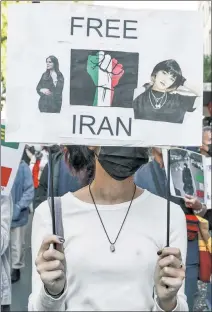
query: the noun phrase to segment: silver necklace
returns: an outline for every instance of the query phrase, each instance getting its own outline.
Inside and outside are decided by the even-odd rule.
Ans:
[[[150,90],[149,95],[149,99],[151,104],[154,109],[161,109],[165,104],[167,100],[167,94],[165,91],[162,97],[158,98],[153,94],[152,90]],[[152,96],[155,102],[155,106],[152,102],[151,96]]]
[[[89,185],[89,189],[90,195],[91,197],[97,213],[103,228],[107,238],[110,244],[110,250],[112,253],[115,252],[115,245],[117,241],[123,227],[129,212],[135,195],[136,189],[136,184],[135,186],[132,198],[129,206],[123,221],[118,233],[114,242],[111,241],[104,224],[99,212],[96,204],[92,193],[91,191],[90,184]]]

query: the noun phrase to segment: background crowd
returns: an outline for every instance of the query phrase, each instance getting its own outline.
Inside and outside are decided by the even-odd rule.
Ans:
[[[11,292],[11,284],[17,283],[25,272],[25,246],[26,230],[29,220],[29,215],[34,213],[35,209],[51,195],[49,184],[49,152],[51,152],[53,171],[53,176],[54,196],[62,196],[69,192],[74,192],[87,185],[92,181],[94,174],[94,163],[92,159],[88,159],[86,166],[81,164],[80,159],[76,163],[71,164],[68,158],[67,147],[54,145],[50,147],[38,145],[30,146],[26,145],[13,187],[11,193],[10,197],[1,196],[1,261],[2,265],[1,276],[1,307],[2,311],[10,311],[12,299]],[[188,195],[183,199],[181,198],[171,197],[171,201],[180,206],[186,215],[187,225],[187,237],[188,241],[186,267],[185,291],[189,307],[189,311],[211,311],[211,284],[209,281],[198,289],[198,283],[201,279],[200,273],[201,267],[207,264],[200,261],[200,253],[198,241],[201,228],[201,220],[207,220],[209,223],[209,232],[212,228],[212,222],[211,207],[202,204],[193,196]],[[149,162],[138,170],[134,177],[135,184],[140,187],[147,190],[160,197],[167,198],[167,179],[164,166],[162,151],[160,148],[155,147],[150,150]],[[199,148],[193,147],[189,148],[209,158],[212,156],[212,138],[211,119],[207,118],[204,122],[203,127],[203,145]],[[199,299],[203,295],[204,302],[198,306]],[[206,292],[202,295],[202,289]]]

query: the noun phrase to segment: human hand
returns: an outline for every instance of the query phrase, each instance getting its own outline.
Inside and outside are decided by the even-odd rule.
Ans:
[[[180,250],[176,248],[167,247],[162,250],[158,252],[159,258],[156,266],[155,275],[155,286],[156,292],[158,299],[158,303],[161,309],[165,311],[171,311],[176,307],[177,303],[177,294],[183,283],[185,276],[185,268],[182,264],[182,259]]]
[[[190,195],[185,195],[185,198],[184,199],[186,207],[194,210],[198,210],[197,211],[202,209],[202,205],[200,201],[199,202],[198,198],[195,197]]]
[[[20,217],[21,211],[21,209],[19,205],[17,204],[15,204],[13,210],[13,215],[12,220],[14,221],[18,221]]]
[[[200,148],[200,152],[205,155],[209,154],[210,155],[209,153],[208,153],[210,149],[210,145],[204,144],[203,142],[203,144]]]
[[[56,236],[57,235],[51,235],[46,237],[43,241],[39,251],[35,262],[37,270],[46,289],[50,295],[56,296],[62,293],[65,287],[66,279],[66,269],[65,258],[63,248],[64,239]],[[50,244],[57,244],[57,249],[50,249]]]
[[[112,59],[110,55],[100,50],[96,55],[89,55],[87,63],[87,72],[91,77],[97,89],[96,90],[93,106],[101,105],[104,106],[111,106],[113,98],[115,88],[118,84],[121,77],[123,76],[124,72],[123,66],[114,58]]]
[[[41,88],[43,89],[40,89],[40,92],[46,95],[51,95],[52,94],[50,90],[45,88]]]

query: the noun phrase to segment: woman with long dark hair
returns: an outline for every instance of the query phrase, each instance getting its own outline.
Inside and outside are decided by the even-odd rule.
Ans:
[[[151,74],[151,82],[144,84],[143,91],[133,102],[133,106],[135,119],[139,119],[175,123],[183,123],[186,112],[191,112],[195,111],[197,103],[194,102],[198,96],[196,93],[184,85],[186,80],[183,76],[182,71],[179,65],[176,61],[171,59],[171,60],[162,61],[155,66]]]
[[[62,93],[64,85],[64,78],[62,73],[60,72],[59,67],[59,62],[57,58],[55,56],[51,55],[46,59],[46,63],[47,67],[45,72],[43,74],[37,86],[37,91],[40,96],[39,103],[39,109],[41,113],[60,113],[62,105]]]
[[[194,190],[192,178],[191,172],[190,168],[189,168],[187,163],[184,163],[184,167],[182,173],[182,179],[184,184],[183,189],[186,195],[189,195],[193,196],[194,194]]]
[[[166,200],[135,186],[133,176],[140,166],[148,162],[148,152],[146,148],[116,147],[89,148],[85,147],[68,146],[67,159],[75,170],[81,170],[91,162],[90,168],[93,178],[89,185],[73,193],[68,193],[61,198],[61,205],[64,233],[64,238],[52,235],[52,221],[48,201],[44,202],[36,209],[33,221],[32,238],[32,261],[33,265],[32,284],[32,293],[29,300],[28,311],[177,311],[188,311],[184,289],[185,268],[183,264],[186,258],[186,224],[183,212],[177,205],[171,204],[171,220],[170,247],[166,248],[166,221],[167,207]],[[52,244],[57,244],[57,249],[51,248]],[[95,168],[92,166],[95,158]]]

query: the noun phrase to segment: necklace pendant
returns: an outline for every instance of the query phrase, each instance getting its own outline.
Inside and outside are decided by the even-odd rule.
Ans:
[[[115,245],[113,244],[110,245],[110,250],[112,253],[115,252]]]

